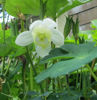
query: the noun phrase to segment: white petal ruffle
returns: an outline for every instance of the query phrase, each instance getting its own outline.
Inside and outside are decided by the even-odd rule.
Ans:
[[[38,56],[43,57],[49,54],[49,53],[51,49],[51,45],[50,45],[45,48],[40,47],[42,46],[37,46],[36,44],[36,51],[38,55]]]
[[[17,36],[15,43],[20,46],[26,46],[32,43],[33,41],[33,39],[31,31],[27,31],[23,32]]]
[[[52,34],[51,39],[53,43],[54,43],[56,47],[60,47],[60,46],[64,45],[64,36],[61,32],[56,29],[50,29],[52,30]]]

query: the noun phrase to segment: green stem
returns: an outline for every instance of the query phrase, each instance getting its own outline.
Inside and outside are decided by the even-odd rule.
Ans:
[[[3,3],[3,38],[5,44],[5,0]]]
[[[28,47],[26,47],[28,58],[29,56],[29,60],[34,73],[34,76],[37,76],[37,73],[35,68],[34,67],[31,57],[29,53],[29,51]]]
[[[58,89],[61,90],[62,90],[61,83],[61,81],[59,77],[57,79]]]
[[[78,77],[79,74],[77,69],[76,81],[76,90],[78,87],[78,79],[79,75]]]
[[[33,90],[33,78],[32,75],[33,77],[32,67],[30,65],[30,90]]]
[[[55,80],[56,79],[52,79],[52,84],[53,92],[56,92]]]
[[[80,78],[79,83],[80,81],[79,92],[81,90],[82,78],[82,69],[81,67]]]
[[[71,94],[68,82],[67,81],[67,77],[65,75],[65,84],[68,91],[69,95]]]
[[[40,0],[40,19],[42,20],[44,17],[44,7],[43,0]]]
[[[46,79],[46,89],[44,90],[48,91],[49,87],[49,83],[50,79],[48,79],[50,78]],[[47,63],[43,66],[45,66],[45,71],[47,68]]]
[[[1,94],[8,97],[13,98],[13,97],[2,92],[0,94]]]
[[[92,76],[95,80],[96,81],[97,81],[97,77],[92,70],[89,65],[86,65],[90,72]]]
[[[24,30],[24,22],[21,18],[21,32],[25,31]]]
[[[5,57],[3,57],[3,62],[2,73],[2,75],[5,67]]]
[[[26,68],[25,70],[26,66],[26,65],[23,64],[22,73],[23,85],[23,93],[25,96],[26,86],[26,79],[25,72]]]
[[[5,77],[9,71],[9,68],[11,64],[11,60],[9,58],[8,61],[8,67],[5,72],[4,75]]]
[[[3,2],[3,40],[5,44],[5,0]],[[5,57],[3,57],[3,63],[2,74],[5,66]]]
[[[29,60],[34,73],[34,76],[37,76],[37,73],[35,68],[34,67],[31,57],[29,53],[29,51],[28,47],[26,47],[28,58],[29,56]],[[41,84],[39,84],[42,94],[44,91]],[[31,82],[31,84],[32,84],[32,83]]]

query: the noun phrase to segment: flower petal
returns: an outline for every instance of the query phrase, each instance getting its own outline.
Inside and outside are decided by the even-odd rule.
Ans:
[[[47,18],[43,20],[43,23],[44,25],[50,27],[48,28],[53,28],[57,27],[56,21],[55,23],[52,19],[48,18]]]
[[[33,28],[35,28],[37,26],[42,24],[42,21],[40,20],[36,20],[38,21],[35,21],[30,25],[29,30],[33,30]]]
[[[31,31],[27,31],[23,32],[17,36],[15,43],[20,46],[26,46],[32,43],[33,41],[33,39]]]
[[[64,43],[64,36],[61,32],[56,29],[51,29],[52,31],[52,36],[51,38],[52,42],[57,46],[55,47],[59,47],[63,45]]]
[[[37,53],[40,57],[44,57],[44,56],[48,55],[51,49],[51,45],[47,46],[46,48],[42,48],[42,47],[37,45],[36,47],[36,51]]]

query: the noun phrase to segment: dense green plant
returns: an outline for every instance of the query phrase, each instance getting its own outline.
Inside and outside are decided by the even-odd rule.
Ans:
[[[56,25],[54,21],[62,14],[75,7],[83,4],[93,0],[0,0],[0,4],[2,9],[3,15],[3,22],[0,26],[0,100],[96,100],[97,96],[96,91],[97,93],[97,58],[97,20],[91,21],[91,27],[94,28],[93,30],[79,31],[79,22],[78,17],[75,22],[72,15],[66,18],[66,23],[64,29],[64,36],[60,34],[56,36],[60,32],[55,29]],[[33,16],[37,16],[42,20],[38,20],[37,26],[33,25],[28,29],[30,24],[29,25],[29,20],[33,20]],[[5,23],[5,13],[6,11],[11,15],[15,17],[11,22]],[[42,50],[42,52],[36,49],[37,45],[41,47],[45,48],[46,46],[51,47],[46,54],[44,53],[45,49]],[[45,37],[49,41],[45,41],[49,44],[41,44]],[[37,34],[28,36],[29,32],[33,32]],[[70,31],[72,30],[73,35],[69,36]],[[42,31],[47,34],[41,36]],[[23,37],[17,38],[23,33],[24,33]],[[40,23],[42,28],[38,27],[39,22]],[[37,42],[38,37],[42,41]],[[30,39],[26,39],[26,34],[29,38]],[[58,47],[56,46],[62,44],[62,46]],[[45,25],[46,29],[41,25]],[[30,40],[30,44],[26,42]],[[56,38],[59,40],[55,41],[55,39]],[[62,43],[62,41],[65,37],[65,39]],[[51,17],[47,19],[46,17]],[[19,43],[23,41],[22,44]],[[22,46],[17,46],[20,44]],[[49,25],[53,25],[49,27]],[[50,31],[48,31],[49,29],[50,27]],[[56,35],[51,35],[54,34]],[[61,41],[60,39],[61,36]]]

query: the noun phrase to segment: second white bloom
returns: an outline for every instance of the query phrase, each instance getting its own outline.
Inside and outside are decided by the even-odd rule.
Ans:
[[[56,22],[55,22],[51,19],[49,18],[44,19],[42,22],[42,20],[38,20],[32,23],[29,28],[29,31],[22,32],[22,33],[17,36],[16,41],[15,41],[17,45],[24,46],[26,46],[32,43],[33,42],[34,42],[36,47],[36,51],[39,56],[43,57],[47,55],[48,55],[48,54],[51,49],[51,42],[52,42],[54,43],[56,47],[58,47],[64,44],[64,38],[63,34],[56,29],[57,25]]]

